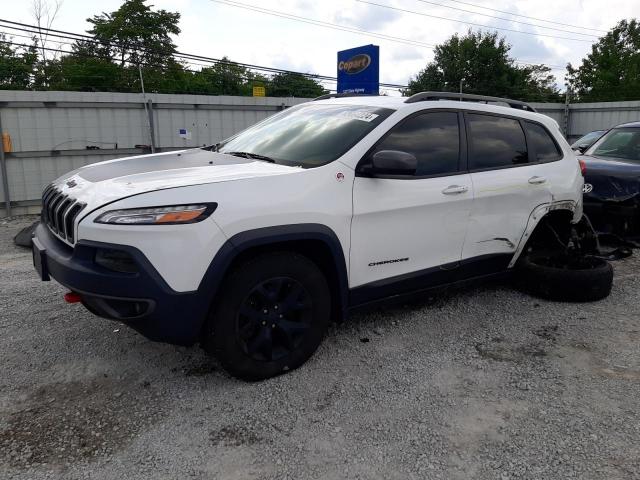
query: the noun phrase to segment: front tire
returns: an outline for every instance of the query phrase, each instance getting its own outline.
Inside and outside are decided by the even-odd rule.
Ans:
[[[237,378],[254,381],[269,378],[297,368],[308,360],[319,346],[329,325],[331,308],[331,297],[325,276],[315,263],[300,254],[289,252],[274,252],[258,256],[236,267],[225,279],[224,286],[213,309],[207,325],[205,345],[208,352],[218,358],[225,370]]]

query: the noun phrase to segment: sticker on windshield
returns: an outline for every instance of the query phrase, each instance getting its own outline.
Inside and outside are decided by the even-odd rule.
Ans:
[[[365,110],[350,110],[341,112],[340,117],[368,122],[375,120],[379,115]]]

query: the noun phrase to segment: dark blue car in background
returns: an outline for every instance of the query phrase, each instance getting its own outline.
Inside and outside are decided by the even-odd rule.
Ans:
[[[640,237],[640,122],[633,122],[616,126],[608,131],[579,157],[582,162],[585,177],[584,194],[584,210],[598,231],[618,234],[627,237]]]

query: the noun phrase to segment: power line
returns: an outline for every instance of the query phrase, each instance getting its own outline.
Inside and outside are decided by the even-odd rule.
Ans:
[[[0,19],[0,23],[5,23],[10,25],[0,25],[2,27],[35,34],[40,30],[46,31],[50,36],[70,40],[87,42],[101,46],[110,46],[118,48],[122,48],[120,44],[100,41],[91,36],[60,30],[46,28]],[[231,64],[254,70],[263,71],[271,73],[285,73],[302,75],[308,78],[316,79],[337,80],[336,77],[324,75],[305,73],[271,67],[267,67],[251,64],[244,63],[223,59],[218,59],[195,54],[184,53],[178,51],[173,54],[177,58],[190,60],[194,59],[216,64],[216,63]],[[403,85],[382,82],[379,86],[389,88],[407,88]],[[157,51],[141,48],[143,49],[130,49],[133,51],[138,51],[152,53],[160,53]],[[69,44],[66,42],[54,41],[56,43]]]
[[[176,52],[175,56],[181,60],[193,65],[197,65],[202,67],[214,65],[219,63],[236,65],[255,70],[264,71],[271,73],[298,73],[285,70],[240,63],[229,60],[223,60],[189,54],[183,54]],[[545,64],[545,62],[528,62],[513,60],[515,64],[530,66],[545,65],[557,71],[564,70],[564,65]],[[305,74],[299,73],[307,78],[311,78],[321,82],[325,81],[336,83],[338,78],[316,74]],[[395,89],[407,88],[407,86],[398,84],[380,83],[380,87]],[[32,33],[38,33],[27,29],[0,24],[1,27]],[[18,37],[32,39],[32,36],[18,34],[11,32],[3,31],[4,34]],[[74,40],[72,37],[49,32],[47,34],[53,37]],[[49,40],[53,43],[73,46],[75,44],[58,40]],[[84,38],[81,40],[100,45],[104,44],[89,37],[85,40]],[[199,61],[209,62],[207,63],[197,63]],[[7,21],[0,19],[0,23]],[[198,58],[197,62],[191,59]],[[116,44],[108,44],[116,46]],[[143,49],[140,51],[147,51]]]
[[[587,33],[576,32],[569,30],[552,27],[531,23],[515,20],[514,19],[496,16],[473,11],[461,8],[454,7],[426,0],[416,0],[422,3],[436,6],[466,13],[469,13],[495,19],[502,20],[514,23],[546,29],[583,36],[598,37],[600,36],[598,35]]]
[[[209,0],[214,2],[269,15],[283,18],[304,23],[347,31],[352,28],[358,33],[373,35],[383,35],[375,32],[371,32],[353,27],[349,27],[299,16],[288,14],[278,11],[266,9],[228,0]],[[414,46],[425,47],[431,49],[437,45],[435,45],[409,39],[396,37],[387,36],[389,41],[402,43],[411,42],[416,42]],[[544,63],[544,62],[535,63],[515,60],[517,64],[533,66]],[[565,65],[547,65],[560,69],[564,69]]]
[[[598,29],[564,23],[555,21],[528,16],[511,12],[492,8],[471,3],[459,0],[446,0],[453,2],[487,10],[510,15],[522,18],[550,23],[563,26],[606,33],[608,32],[605,30]]]
[[[524,34],[540,37],[544,37],[558,39],[581,42],[592,43],[594,42],[591,40],[557,36],[548,34],[523,31],[501,27],[489,27],[484,25],[462,20],[458,20],[424,13],[392,6],[372,2],[364,0],[356,0],[358,2],[396,11],[407,13],[443,20],[466,24],[483,28],[501,30],[515,33]],[[211,0],[215,2],[220,0]]]
[[[236,78],[249,82],[260,82],[269,85],[274,85],[274,80],[266,78],[259,78],[243,75],[235,75]],[[124,63],[134,66],[140,65],[146,67],[158,69],[163,69],[167,70],[168,66],[144,62],[136,62],[129,60],[124,60]],[[189,69],[183,67],[184,71],[191,73],[196,73],[204,75],[205,77],[214,75],[214,72],[203,70],[198,71]],[[0,40],[1,43],[19,47],[27,48],[31,47],[31,45],[3,40]],[[71,51],[48,47],[40,47],[47,51],[60,53],[73,54]],[[100,75],[88,75],[76,73],[72,75],[78,78],[108,78]],[[332,78],[317,80],[324,83],[335,83],[338,79]],[[107,58],[96,55],[89,55],[83,54],[83,56],[97,59],[108,60]],[[408,87],[399,85],[395,87],[389,86],[383,88],[394,89],[406,88]],[[302,85],[298,80],[298,85],[303,88],[307,85]],[[123,71],[118,73],[123,76]],[[76,66],[77,73],[79,66]],[[224,72],[220,74],[224,77]],[[180,92],[178,89],[176,92]]]
[[[323,27],[364,35],[371,36],[385,40],[417,46],[432,48],[436,46],[435,45],[415,40],[388,35],[369,31],[355,27],[350,27],[342,25],[299,16],[279,11],[267,9],[246,4],[227,0],[209,0],[213,2],[247,10],[249,10],[264,14],[287,19]]]
[[[316,74],[305,73],[238,62],[199,55],[180,52],[175,52],[174,56],[183,61],[188,61],[195,64],[194,60],[207,62],[207,64],[217,64],[219,63],[240,66],[248,69],[272,73],[281,73],[298,74],[319,81],[325,80],[332,82],[336,82],[336,77]],[[0,19],[0,23],[4,23],[9,25],[0,25],[2,27],[34,34],[35,35],[41,30],[46,31],[49,36],[69,40],[86,42],[101,46],[110,46],[118,48],[122,48],[122,46],[115,43],[100,41],[91,36],[62,30],[41,27],[3,19]],[[380,83],[380,87],[394,89],[408,88],[404,85],[387,83]],[[545,62],[529,62],[514,60],[516,64],[532,66],[543,64]],[[558,65],[548,64],[547,66],[560,70],[566,67],[563,65]],[[51,40],[52,43],[56,43],[70,45],[74,44],[57,40]],[[149,52],[154,53],[154,50],[144,49],[137,49],[134,51]],[[32,38],[22,35],[6,32],[11,35],[19,36],[27,38]],[[291,20],[296,20],[303,17],[292,16]],[[231,3],[226,1],[212,0],[221,3]],[[267,9],[254,9],[260,13],[267,13],[259,11]],[[74,53],[66,51],[59,51],[63,53]],[[280,12],[275,12],[277,17]],[[358,29],[358,31],[365,32],[365,31]],[[317,20],[311,20],[313,23]],[[202,66],[206,65],[198,64]]]

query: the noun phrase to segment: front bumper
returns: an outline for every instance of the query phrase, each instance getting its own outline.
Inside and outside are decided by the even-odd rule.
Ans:
[[[213,297],[201,289],[191,292],[177,292],[171,289],[142,252],[131,246],[81,240],[72,248],[57,239],[42,223],[35,229],[33,241],[34,266],[43,281],[51,277],[67,288],[81,296],[83,304],[92,312],[100,316],[121,321],[152,340],[188,346],[198,341]],[[118,250],[128,253],[134,260],[136,268],[134,273],[117,272],[103,267],[95,262],[96,252],[100,249]]]
[[[585,196],[584,210],[596,230],[602,233],[613,233],[625,237],[635,237],[640,235],[640,200],[636,197],[622,202],[610,201],[603,201],[599,199],[589,198]]]

